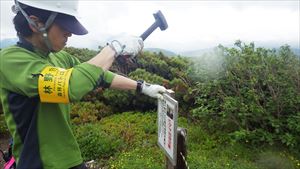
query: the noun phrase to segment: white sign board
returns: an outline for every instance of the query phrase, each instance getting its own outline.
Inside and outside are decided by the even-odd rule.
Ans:
[[[158,99],[158,145],[160,146],[174,166],[176,165],[177,143],[177,128],[178,108],[178,102],[171,97],[167,94],[163,94],[163,99]]]

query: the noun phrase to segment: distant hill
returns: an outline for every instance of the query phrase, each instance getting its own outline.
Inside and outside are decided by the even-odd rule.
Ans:
[[[195,57],[203,55],[205,53],[207,53],[213,50],[215,48],[208,48],[204,49],[201,49],[189,51],[185,51],[180,53],[178,53],[182,56]]]
[[[291,48],[291,49],[296,55],[300,56],[300,48]]]
[[[0,41],[0,48],[3,48],[16,44],[16,42],[19,40],[16,38],[10,38],[8,39],[4,39]]]
[[[199,49],[196,50],[186,51],[178,53],[173,52],[169,50],[158,48],[144,48],[144,51],[154,52],[158,53],[161,52],[166,56],[176,56],[178,55],[190,57],[195,57],[203,55],[204,53],[208,53],[212,51],[213,51],[214,47],[211,48]],[[0,41],[0,48],[4,48],[15,44],[19,40],[16,38],[8,38]],[[298,48],[291,48],[291,49],[294,53],[300,57],[300,47]],[[275,48],[277,52],[279,49],[279,47],[270,47],[273,45],[266,44],[264,45],[260,45],[260,46],[271,49],[274,48]],[[258,45],[257,47],[259,47]]]
[[[187,51],[179,53],[181,56],[194,57],[202,56],[203,54],[208,53],[212,51],[213,51],[214,48],[205,48],[207,49],[202,49],[190,51]],[[294,54],[298,55],[300,58],[300,47],[298,48],[291,48],[291,50],[292,50]],[[280,48],[276,47],[277,48],[273,48],[277,51],[279,51]],[[274,49],[271,47],[264,47],[268,49]]]
[[[157,48],[145,48],[144,51],[154,52],[158,53],[161,52],[166,56],[170,56],[168,57],[172,56],[176,56],[179,55],[171,51],[163,49]]]

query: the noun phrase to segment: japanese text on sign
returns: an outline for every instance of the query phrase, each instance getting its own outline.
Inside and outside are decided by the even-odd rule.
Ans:
[[[159,146],[163,149],[165,153],[173,164],[174,165],[176,165],[177,142],[177,127],[178,107],[178,102],[172,98],[167,94],[162,95],[164,96],[162,100],[158,99],[158,142]]]

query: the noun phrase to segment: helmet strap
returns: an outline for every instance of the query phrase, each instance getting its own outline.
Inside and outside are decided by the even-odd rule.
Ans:
[[[22,8],[19,2],[17,1],[19,0],[15,0],[16,9],[21,12],[30,25],[37,29],[38,29],[38,27],[36,23],[31,20],[27,14]]]
[[[57,13],[56,12],[52,12],[50,16],[48,18],[44,27],[40,28],[38,28],[39,31],[42,35],[44,41],[47,47],[49,52],[52,52],[53,50],[52,45],[48,37],[47,29],[48,29],[53,22],[57,15]]]
[[[32,26],[36,29],[42,34],[43,40],[45,43],[48,49],[48,52],[52,52],[53,50],[52,45],[48,37],[48,35],[47,30],[54,21],[58,13],[56,12],[52,12],[50,16],[48,18],[44,26],[45,27],[39,28],[38,25],[31,19],[30,19],[26,12],[22,9],[18,1],[19,0],[15,0],[15,4],[17,9],[21,12],[31,26]]]

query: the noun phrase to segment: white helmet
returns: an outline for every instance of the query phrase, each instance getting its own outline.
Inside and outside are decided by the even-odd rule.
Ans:
[[[20,3],[24,5],[43,10],[51,11],[52,13],[49,17],[44,29],[46,30],[53,22],[55,19],[55,22],[60,24],[61,27],[73,34],[79,35],[83,35],[88,33],[88,32],[77,19],[78,15],[78,0],[60,0],[62,1],[54,0],[14,0],[15,4],[12,8],[13,12],[16,13],[19,11],[24,15],[30,25],[36,27],[35,25],[28,16],[28,15],[22,8],[20,4]],[[60,13],[60,15],[57,14]]]
[[[60,0],[62,1],[54,0],[14,0],[15,4],[12,8],[13,12],[17,14],[20,11],[24,17],[25,17],[29,24],[37,29],[43,36],[44,41],[48,47],[49,51],[52,51],[52,44],[51,44],[49,39],[48,38],[47,27],[48,29],[53,22],[54,22],[58,24],[63,28],[72,34],[81,35],[87,34],[88,32],[81,24],[77,19],[78,13],[77,8],[78,10],[78,0]],[[44,26],[45,27],[38,27],[35,22],[33,22],[25,11],[26,10],[22,9],[21,4],[35,8],[43,10],[51,11],[51,13],[46,22]]]
[[[61,13],[73,16],[78,17],[78,0],[45,0],[47,1],[41,0],[16,0],[19,2],[26,5],[37,8],[50,11]]]

